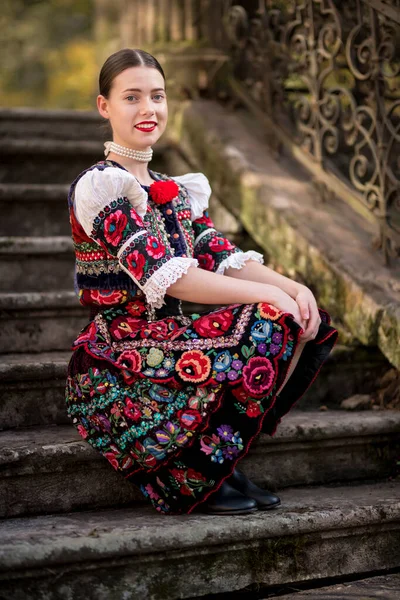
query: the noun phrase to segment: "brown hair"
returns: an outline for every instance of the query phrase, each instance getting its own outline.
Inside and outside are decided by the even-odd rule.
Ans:
[[[112,85],[114,79],[122,72],[126,69],[137,66],[146,66],[158,70],[162,76],[165,83],[165,74],[160,64],[155,57],[145,51],[138,49],[132,49],[126,48],[116,52],[107,58],[101,69],[99,77],[99,93],[106,98],[108,98]]]

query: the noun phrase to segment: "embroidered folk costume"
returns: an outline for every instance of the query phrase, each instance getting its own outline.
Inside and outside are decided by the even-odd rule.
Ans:
[[[285,379],[302,330],[291,314],[281,312],[268,303],[236,304],[189,315],[183,315],[180,301],[166,294],[166,290],[193,266],[222,274],[229,266],[240,270],[247,260],[263,261],[262,255],[254,251],[244,252],[216,230],[207,210],[211,190],[205,175],[198,173],[173,178],[149,170],[154,182],[151,186],[141,186],[133,175],[116,162],[106,159],[87,169],[72,184],[69,196],[69,208],[76,259],[75,288],[82,304],[91,308],[91,319],[77,337],[69,365],[66,393],[67,411],[80,435],[124,477],[137,485],[156,510],[164,514],[189,514],[229,477],[238,461],[250,450],[252,440],[262,431],[273,436],[279,422],[314,381],[337,340],[338,331],[330,326],[330,314],[319,308],[321,323],[316,338],[306,343],[296,368],[278,396],[277,392]]]

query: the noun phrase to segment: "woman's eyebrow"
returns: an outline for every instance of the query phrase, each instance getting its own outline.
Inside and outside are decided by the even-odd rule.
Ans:
[[[125,90],[121,93],[125,93],[129,91],[132,92],[142,92],[142,90],[137,88],[129,88]],[[165,91],[164,88],[154,88],[156,89],[152,89],[151,92],[161,91]]]

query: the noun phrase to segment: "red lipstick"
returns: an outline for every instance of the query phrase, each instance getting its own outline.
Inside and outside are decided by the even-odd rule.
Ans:
[[[143,132],[149,132],[154,131],[154,130],[157,125],[157,123],[153,121],[143,121],[134,126],[134,127]]]

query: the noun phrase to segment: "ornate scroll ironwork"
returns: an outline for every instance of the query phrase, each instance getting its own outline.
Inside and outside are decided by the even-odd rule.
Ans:
[[[280,125],[280,130],[294,140],[310,165],[317,165],[330,189],[349,199],[354,207],[378,225],[379,232],[374,245],[382,251],[386,264],[400,252],[400,0],[263,0],[224,0],[224,21],[227,41],[234,67],[235,79],[240,81],[258,107]]]

